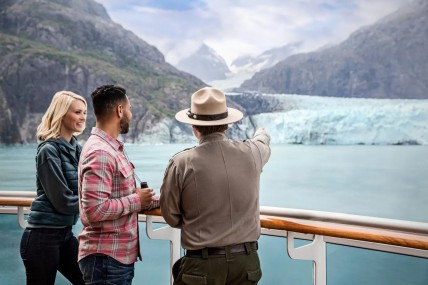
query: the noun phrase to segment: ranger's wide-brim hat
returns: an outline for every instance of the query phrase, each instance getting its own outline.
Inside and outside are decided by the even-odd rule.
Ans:
[[[178,112],[174,117],[180,122],[193,125],[206,126],[211,126],[229,124],[238,121],[243,118],[243,113],[236,109],[227,107],[225,94],[221,90],[211,87],[205,87],[195,92],[191,97],[191,105],[190,109],[185,109]]]

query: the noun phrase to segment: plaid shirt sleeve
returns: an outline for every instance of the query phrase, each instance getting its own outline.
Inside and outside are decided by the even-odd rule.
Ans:
[[[142,208],[142,210],[149,210],[155,208],[159,208],[160,206],[160,196],[158,195],[154,195],[156,196],[153,196],[151,204],[147,206]]]
[[[82,177],[81,205],[83,213],[89,223],[94,223],[102,221],[114,220],[133,212],[141,211],[141,207],[140,200],[137,194],[133,193],[135,188],[132,184],[135,184],[133,177],[133,168],[122,166],[118,174],[116,170],[117,160],[109,153],[102,150],[96,150],[89,154],[82,163],[82,169],[81,173]],[[124,179],[118,179],[117,175],[123,175]]]

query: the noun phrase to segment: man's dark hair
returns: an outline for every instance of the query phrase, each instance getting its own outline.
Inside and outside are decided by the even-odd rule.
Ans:
[[[126,101],[126,90],[121,87],[113,85],[102,85],[97,88],[92,92],[91,96],[93,104],[94,112],[97,119],[102,119],[106,117],[117,105]]]
[[[219,132],[223,132],[227,130],[228,129],[228,125],[226,123],[225,125],[207,126],[198,126],[196,125],[194,126],[197,130],[199,132],[204,136],[212,133]]]

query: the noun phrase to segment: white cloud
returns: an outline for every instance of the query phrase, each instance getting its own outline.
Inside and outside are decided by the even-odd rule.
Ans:
[[[371,24],[380,18],[390,13],[412,0],[356,0],[352,1],[334,0],[265,0],[261,1],[251,0],[205,0],[192,2],[192,8],[176,9],[161,9],[148,5],[149,1],[141,1],[129,0],[124,1],[104,0],[96,0],[105,6],[113,21],[132,31],[148,43],[154,45],[162,52],[170,63],[177,63],[180,59],[189,55],[203,43],[209,45],[229,63],[239,56],[248,54],[257,55],[268,49],[299,41],[303,42],[302,51],[314,50],[324,45],[336,43],[344,40],[354,31],[362,26]],[[163,6],[169,1],[162,1]]]

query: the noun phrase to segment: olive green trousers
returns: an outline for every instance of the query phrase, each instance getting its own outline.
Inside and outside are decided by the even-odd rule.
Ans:
[[[223,255],[199,256],[184,256],[173,266],[174,285],[182,285],[186,284],[197,285],[250,285],[257,284],[262,275],[258,254],[256,250],[253,250],[249,252],[231,253]]]

